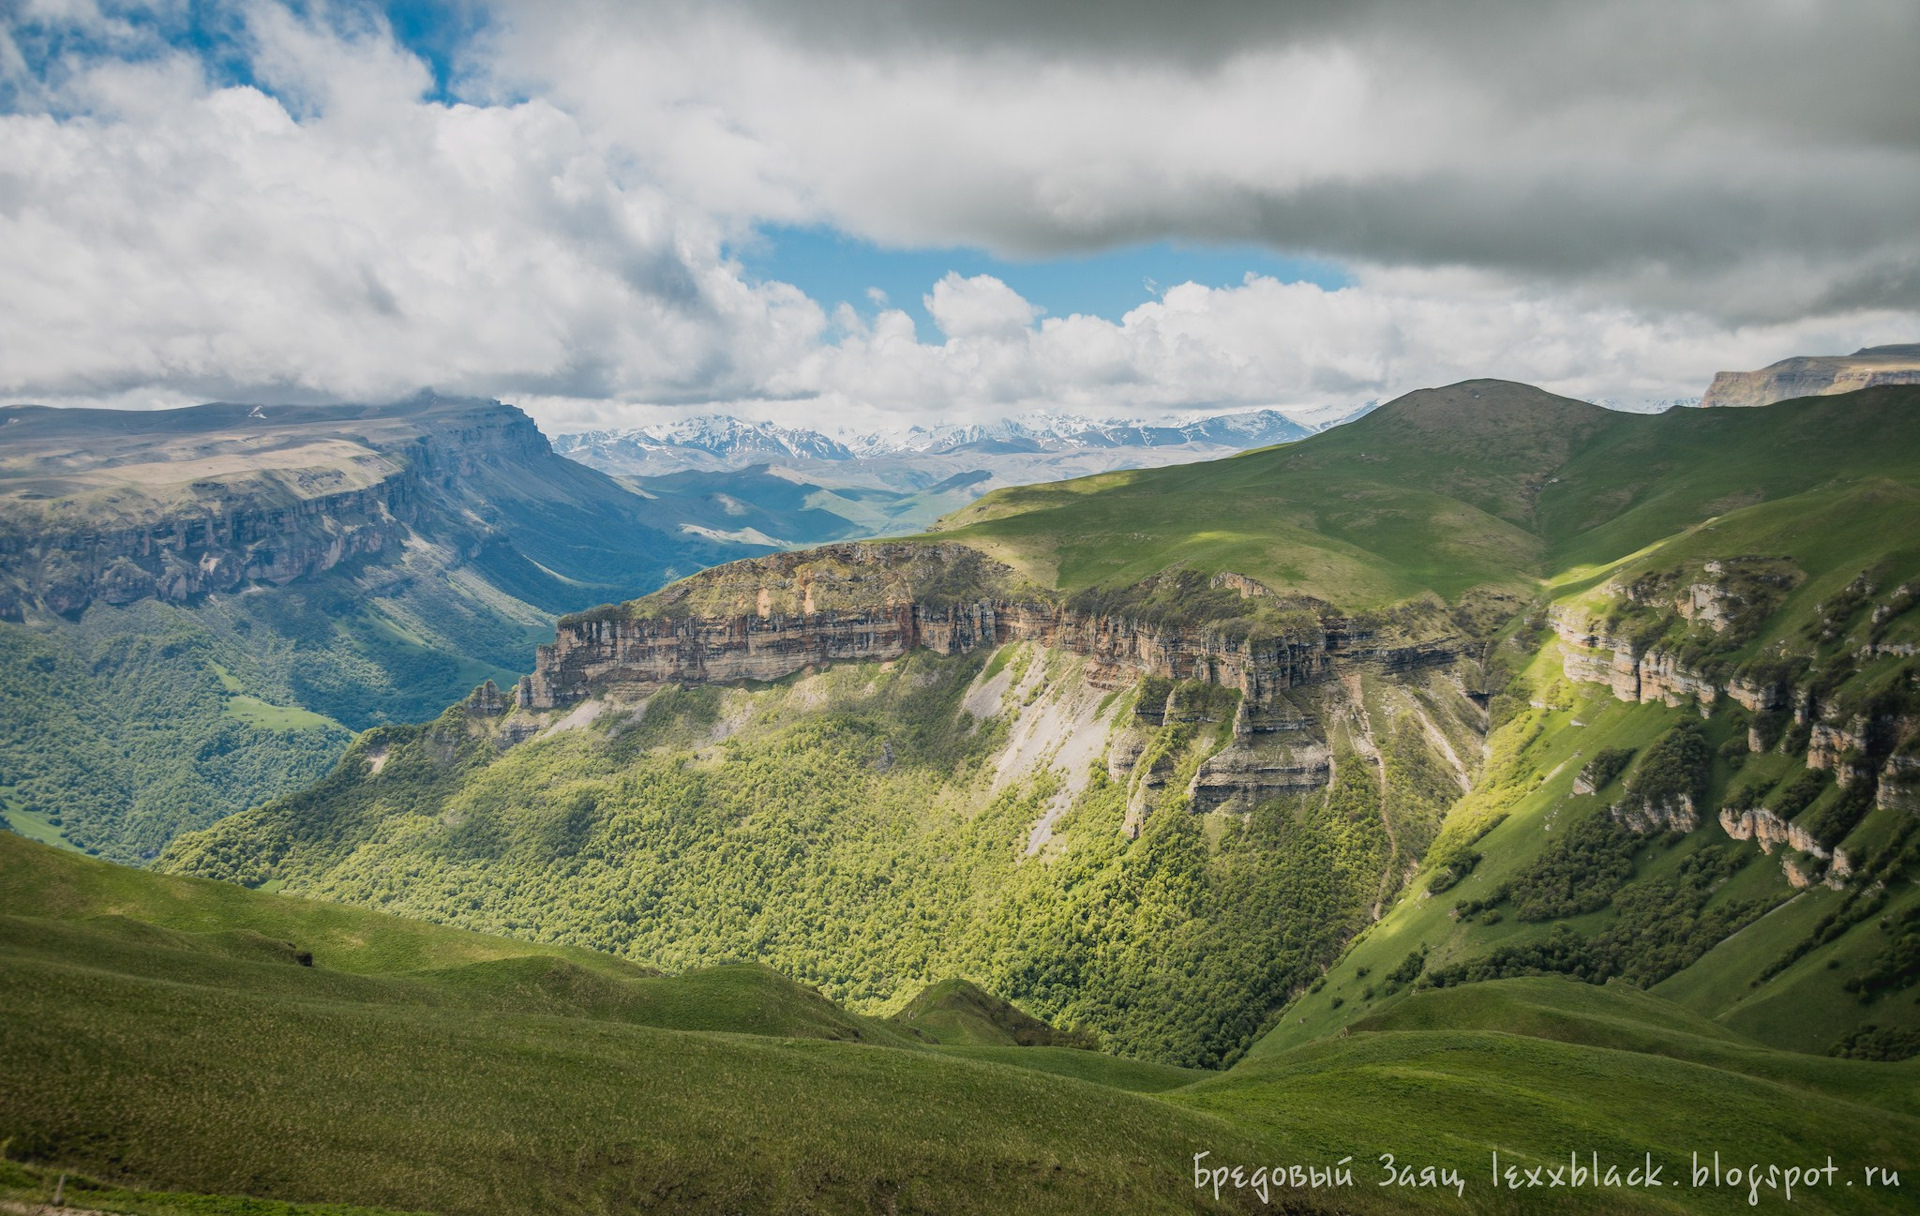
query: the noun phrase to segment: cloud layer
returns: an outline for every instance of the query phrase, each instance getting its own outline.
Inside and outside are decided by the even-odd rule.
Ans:
[[[1133,5],[777,3],[533,5],[501,0],[455,57],[448,86],[372,12],[325,4],[295,12],[265,0],[214,7],[223,42],[182,38],[183,6],[29,0],[0,35],[0,352],[0,397],[64,402],[165,403],[208,397],[377,398],[427,386],[525,399],[556,425],[618,422],[625,403],[718,406],[816,424],[980,417],[1036,406],[1133,413],[1248,404],[1330,409],[1466,376],[1498,375],[1626,403],[1696,395],[1715,369],[1920,335],[1920,93],[1906,86],[1920,12],[1906,3],[1505,4],[1423,5]],[[830,315],[792,286],[751,281],[724,250],[764,223],[825,224],[870,240],[1042,256],[1166,238],[1250,240],[1341,260],[1354,283],[1337,291],[1258,278],[1225,289],[1177,285],[1116,320],[1053,316],[988,275],[928,283],[926,306],[942,334],[922,342],[902,312]]]

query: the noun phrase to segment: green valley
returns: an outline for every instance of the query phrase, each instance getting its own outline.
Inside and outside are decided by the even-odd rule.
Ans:
[[[1727,1211],[1749,1207],[1749,1187],[1523,1189],[1569,1160],[1690,1174],[1695,1156],[1796,1168],[1794,1203],[1819,1212],[1904,1210],[1865,1170],[1913,1170],[1920,1054],[1920,546],[1920,389],[1882,388],[1735,411],[1623,415],[1495,381],[1416,393],[1322,436],[1228,460],[990,493],[925,536],[755,557],[700,572],[640,599],[565,614],[520,681],[496,674],[429,722],[373,724],[318,779],[168,842],[152,873],[122,870],[8,837],[0,976],[29,1016],[9,1026],[8,1156],[35,1171],[68,1167],[106,1186],[442,1212],[504,1210]],[[222,719],[262,729],[298,702],[253,692],[220,657],[207,702]],[[1299,1165],[1308,1184],[1262,1195],[1231,1180],[1261,1165]],[[301,1150],[259,1167],[270,1128],[296,1129]],[[1382,1153],[1416,1169],[1379,1186]],[[1339,1162],[1354,1186],[1310,1185]],[[315,1130],[351,1091],[355,1115]]]
[[[1920,415],[1914,389],[1890,388],[1739,411],[1628,416],[1493,381],[1405,397],[1335,432],[1221,462],[993,493],[922,540],[844,545],[720,566],[636,602],[565,618],[513,704],[473,699],[422,732],[370,734],[323,783],[175,842],[161,866],[682,967],[738,956],[765,960],[867,1013],[891,1014],[928,984],[956,973],[1128,1057],[1203,1068],[1338,1029],[1414,988],[1541,973],[1674,986],[1698,1010],[1796,1050],[1903,1041],[1915,1017],[1910,990],[1867,978],[1897,944],[1912,891],[1913,601],[1920,556],[1897,521],[1920,486]],[[1809,941],[1781,943],[1782,963],[1721,942],[1804,920]],[[1823,1000],[1830,1014],[1788,1034],[1764,1010]],[[1751,964],[1739,990],[1703,979],[1730,953]],[[1821,434],[1825,455],[1792,458]]]

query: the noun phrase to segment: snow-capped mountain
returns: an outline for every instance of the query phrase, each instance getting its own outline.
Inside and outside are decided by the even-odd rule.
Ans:
[[[1180,447],[1193,448],[1193,460],[1299,439],[1313,432],[1273,409],[1160,421],[1036,413],[979,424],[910,427],[834,437],[815,430],[714,414],[643,427],[559,435],[552,442],[557,452],[606,471],[641,476],[657,476],[690,469],[710,471],[776,463],[834,461],[919,454],[974,453],[983,456]]]
[[[816,431],[742,419],[724,415],[707,415],[641,428],[557,435],[552,442],[556,452],[595,466],[622,465],[614,471],[642,474],[659,474],[687,468],[720,469],[794,460],[846,460],[855,454],[844,445]]]
[[[553,450],[581,463],[624,478],[651,497],[664,523],[711,539],[789,546],[853,537],[911,532],[995,489],[1120,470],[1208,460],[1303,437],[1321,427],[1300,424],[1275,409],[1150,420],[1035,412],[982,424],[915,426],[875,432],[836,434],[722,415],[695,417],[637,428],[558,435]]]

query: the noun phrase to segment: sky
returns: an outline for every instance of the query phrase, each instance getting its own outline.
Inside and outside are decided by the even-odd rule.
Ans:
[[[1920,7],[1909,0],[1468,0],[1442,7],[1405,0],[1193,0],[1178,6],[1134,0],[451,0],[0,0],[0,401],[149,408],[201,401],[389,400],[426,388],[520,403],[550,431],[642,424],[679,412],[725,412],[830,430],[987,419],[1042,409],[1133,418],[1267,406],[1322,419],[1420,387],[1491,375],[1637,409],[1698,397],[1715,371],[1920,338]]]

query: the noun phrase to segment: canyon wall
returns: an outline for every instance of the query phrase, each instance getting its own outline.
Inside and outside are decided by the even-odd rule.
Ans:
[[[245,441],[228,431],[169,438],[173,445],[79,470],[75,478],[97,497],[103,486],[118,509],[84,511],[48,510],[35,495],[18,496],[0,519],[0,619],[19,620],[34,604],[59,615],[77,614],[95,601],[121,605],[149,597],[177,603],[205,593],[232,591],[253,582],[281,585],[354,559],[396,552],[430,496],[457,489],[486,465],[505,465],[545,455],[549,448],[533,421],[515,408],[490,403],[463,410],[444,410],[414,426],[365,427],[378,437],[357,436],[333,446],[356,454],[340,468],[275,467],[276,447],[267,447],[245,468],[227,477],[166,485],[116,480],[121,463],[135,461],[139,470],[163,470],[209,452],[224,455]],[[288,448],[303,453],[316,451],[312,424],[288,428]],[[381,473],[370,483],[330,492],[324,487],[361,480],[369,469]]]
[[[962,547],[892,544],[830,546],[804,556],[843,578],[815,583],[790,555],[731,564],[664,593],[669,604],[711,602],[719,582],[735,602],[756,608],[722,615],[630,615],[595,613],[561,620],[554,643],[539,649],[534,672],[519,685],[520,704],[537,710],[564,706],[607,690],[639,695],[665,684],[763,683],[831,662],[895,659],[918,647],[949,656],[1026,641],[1088,658],[1088,678],[1101,687],[1120,687],[1146,676],[1205,681],[1239,691],[1257,720],[1260,706],[1282,689],[1327,679],[1337,665],[1358,663],[1395,671],[1451,661],[1456,655],[1452,639],[1387,639],[1351,617],[1295,615],[1282,632],[1205,627],[1081,610],[1041,595],[914,598],[900,573],[935,551]],[[987,582],[1010,585],[1013,572],[1002,567],[986,570]],[[854,607],[862,581],[876,603]],[[774,602],[798,604],[814,611],[776,612]],[[754,586],[754,572],[767,573],[769,585]],[[819,601],[828,599],[845,607],[819,610]]]

